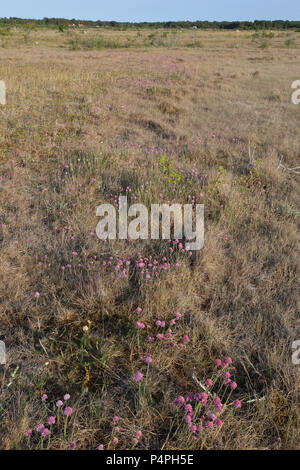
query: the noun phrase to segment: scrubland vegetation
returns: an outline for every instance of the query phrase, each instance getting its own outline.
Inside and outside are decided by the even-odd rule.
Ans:
[[[6,341],[7,364],[0,367],[0,448],[5,449],[126,449],[294,449],[299,447],[299,366],[292,363],[292,342],[300,338],[298,283],[299,173],[287,170],[299,166],[299,106],[291,104],[291,83],[298,78],[300,37],[297,32],[244,32],[137,30],[124,31],[88,29],[60,31],[34,28],[0,28],[0,77],[7,85],[7,104],[0,109],[0,339]],[[205,244],[202,250],[191,255],[182,248],[181,241],[100,241],[95,234],[97,205],[111,201],[117,207],[119,195],[127,195],[129,203],[203,203],[205,207]]]

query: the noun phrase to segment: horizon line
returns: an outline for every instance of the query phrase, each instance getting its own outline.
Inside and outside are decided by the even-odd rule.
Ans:
[[[194,22],[203,21],[213,23],[213,22],[220,23],[224,22],[228,23],[239,22],[246,22],[253,23],[257,21],[267,21],[274,22],[278,21],[289,22],[300,21],[300,19],[281,19],[283,18],[271,19],[264,18],[248,19],[215,20],[209,19],[178,19],[174,20],[170,19],[148,20],[125,20],[103,19],[77,18],[71,18],[55,16],[48,16],[41,18],[33,17],[13,16],[0,17],[0,20],[5,19],[13,19],[32,20],[41,21],[45,19],[61,19],[71,21],[71,20],[80,21],[87,21],[96,22],[100,21],[122,23],[150,23],[177,22]]]

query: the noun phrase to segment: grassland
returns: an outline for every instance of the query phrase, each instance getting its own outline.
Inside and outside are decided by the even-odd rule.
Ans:
[[[291,104],[291,83],[299,77],[300,33],[272,33],[192,31],[129,31],[95,30],[58,31],[20,28],[0,31],[0,77],[7,85],[7,106],[0,106],[0,337],[7,345],[7,364],[0,367],[0,449],[40,448],[65,449],[74,441],[77,449],[114,448],[163,449],[294,449],[299,447],[299,366],[292,364],[292,342],[300,338],[298,283],[299,174],[285,169],[299,166],[299,128],[300,106]],[[95,235],[96,207],[103,202],[117,203],[120,194],[127,195],[130,202],[195,202],[205,204],[205,247],[191,257],[163,241],[118,241],[103,243]],[[216,358],[233,357],[233,376],[238,385],[231,397],[242,402],[241,408],[225,407],[223,425],[205,431],[195,439],[173,401],[179,396],[203,392],[192,373],[202,382],[212,375]],[[173,347],[164,348],[164,341],[148,341],[136,321],[152,326],[153,335],[162,330],[154,325],[157,320],[169,322],[178,311],[181,315],[173,329]],[[52,415],[57,419],[50,436],[42,440],[34,428]],[[72,396],[67,402],[73,411],[66,424],[55,403],[67,393]],[[112,417],[119,416],[118,443],[112,443]],[[142,371],[145,380],[136,384],[133,374]],[[135,444],[130,443],[139,429],[143,434]],[[147,355],[154,361],[148,368],[143,362]],[[146,264],[145,271],[136,267],[141,258]],[[159,267],[155,276],[152,264],[156,260]],[[31,437],[25,436],[28,428],[33,430]]]

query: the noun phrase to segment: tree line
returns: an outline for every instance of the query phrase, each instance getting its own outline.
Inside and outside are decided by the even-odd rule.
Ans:
[[[58,27],[56,26],[66,27],[70,25],[83,25],[89,27],[106,27],[119,29],[142,28],[149,28],[158,29],[162,28],[169,29],[187,29],[191,28],[204,29],[231,30],[295,30],[300,30],[300,21],[276,20],[272,21],[262,20],[256,20],[252,22],[248,21],[224,21],[220,22],[214,21],[178,21],[156,22],[137,22],[97,21],[72,19],[58,18],[28,19],[12,17],[8,18],[0,18],[0,26],[11,26],[26,25],[50,27]]]

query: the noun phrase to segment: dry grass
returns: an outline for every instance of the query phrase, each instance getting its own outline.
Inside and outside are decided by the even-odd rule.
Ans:
[[[0,370],[0,445],[2,449],[22,449],[39,445],[34,434],[29,445],[24,434],[28,427],[34,428],[52,411],[41,405],[41,394],[47,393],[49,406],[69,391],[73,412],[65,439],[61,427],[54,427],[50,448],[65,449],[72,438],[79,448],[94,448],[109,441],[112,415],[120,415],[120,449],[128,446],[137,429],[144,431],[138,449],[183,449],[194,446],[210,449],[294,449],[299,447],[299,366],[291,364],[292,342],[300,337],[297,289],[298,276],[299,176],[277,168],[280,154],[289,168],[299,164],[299,107],[290,103],[291,83],[298,78],[300,34],[275,33],[275,37],[265,38],[250,33],[197,31],[171,32],[114,32],[109,30],[62,33],[44,30],[26,31],[19,29],[0,37],[0,77],[8,86],[7,106],[0,108],[0,222],[0,339],[4,339],[8,350],[6,366]],[[205,248],[191,259],[180,253],[169,254],[166,242],[116,242],[104,244],[91,234],[97,225],[96,207],[127,192],[129,199],[148,204],[157,200],[187,202],[193,197],[206,208]],[[245,403],[239,411],[229,414],[220,430],[209,433],[196,444],[188,439],[185,426],[176,428],[174,400],[177,396],[200,391],[192,376],[193,369],[202,380],[211,373],[215,357],[233,357],[237,387],[233,395]],[[172,319],[177,311],[182,313],[175,338],[188,334],[192,341],[182,349],[163,350],[138,338],[135,323],[138,319],[148,323]],[[138,255],[168,258],[171,267],[156,278],[146,279],[133,268]],[[144,356],[150,354],[154,361],[148,381],[151,398],[142,395],[132,377],[137,370],[145,371]],[[133,261],[127,278],[116,278],[114,267],[117,257],[128,257]],[[248,143],[250,142],[254,165],[249,169]],[[246,405],[247,399],[264,396],[268,398]],[[113,266],[102,265],[113,256]]]

